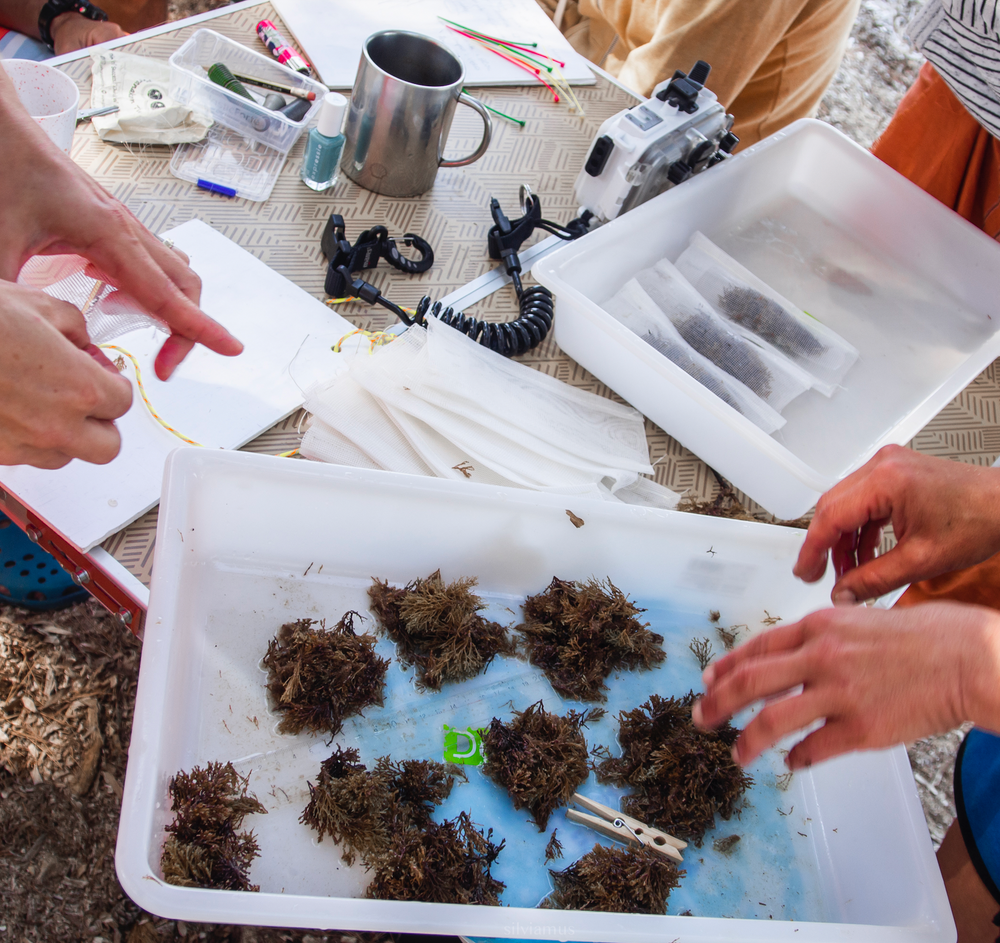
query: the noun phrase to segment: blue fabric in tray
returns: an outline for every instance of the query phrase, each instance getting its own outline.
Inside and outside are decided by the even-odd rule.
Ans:
[[[778,783],[785,770],[781,752],[771,750],[749,770],[755,781],[736,814],[728,822],[718,818],[700,848],[690,845],[684,852],[686,876],[670,896],[666,913],[703,916],[809,920],[824,919],[813,842],[807,840],[814,830],[798,775],[783,790]],[[509,720],[513,712],[542,699],[548,711],[564,714],[571,707],[581,712],[594,705],[560,698],[541,671],[516,658],[497,658],[484,674],[469,681],[445,685],[440,692],[417,691],[413,669],[400,669],[393,645],[383,638],[378,643],[379,654],[394,658],[388,672],[385,706],[348,721],[337,742],[358,748],[369,767],[379,757],[443,760],[444,727],[485,727],[494,716]],[[568,822],[561,807],[551,815],[546,832],[539,832],[527,810],[515,811],[508,795],[474,766],[465,766],[469,782],[459,782],[434,816],[441,821],[467,809],[480,827],[494,829],[494,841],[506,839],[506,846],[493,867],[493,874],[507,885],[501,899],[504,906],[535,907],[553,890],[548,868],[563,869],[599,843],[614,844],[585,827]],[[688,647],[692,638],[709,638],[717,654],[724,650],[707,612],[686,612],[634,599],[648,610],[641,618],[665,638],[666,661],[654,670],[616,673],[609,677],[605,717],[583,729],[589,746],[606,745],[619,756],[617,713],[640,706],[652,693],[670,697],[701,689],[699,664]],[[617,809],[625,790],[598,784],[593,773],[578,791]],[[520,600],[488,599],[491,608],[483,615],[506,624],[521,619]],[[554,827],[563,846],[563,858],[545,864],[544,850]],[[742,836],[728,856],[713,849],[713,840],[735,834]]]

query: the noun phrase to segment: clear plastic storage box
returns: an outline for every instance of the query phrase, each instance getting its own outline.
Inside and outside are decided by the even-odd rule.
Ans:
[[[546,257],[533,267],[533,274],[556,294],[555,340],[565,352],[765,508],[783,519],[805,514],[823,492],[864,463],[884,444],[904,444],[1000,354],[1000,245],[828,125],[804,119]],[[861,354],[830,397],[811,389],[782,409],[786,424],[770,436],[662,356],[603,310],[602,305],[639,271],[664,258],[675,261],[698,230],[779,293],[857,348]]]
[[[322,761],[334,750],[328,736],[281,735],[268,704],[261,659],[281,623],[308,617],[334,623],[350,608],[363,614],[357,630],[372,631],[367,594],[373,575],[399,586],[440,568],[446,581],[473,575],[492,620],[518,622],[525,595],[543,591],[554,575],[564,579],[609,578],[647,612],[642,618],[665,637],[666,661],[656,671],[615,673],[608,680],[607,716],[585,728],[588,745],[603,744],[618,752],[616,713],[639,705],[652,693],[678,695],[699,687],[700,668],[688,645],[692,638],[715,637],[711,609],[725,626],[741,624],[757,630],[774,618],[786,623],[827,604],[832,579],[808,586],[790,574],[803,531],[554,495],[233,452],[181,448],[168,459],[116,858],[121,885],[137,904],[158,915],[184,920],[451,935],[635,943],[753,941],[800,943],[952,943],[954,926],[904,748],[845,756],[784,779],[781,754],[771,750],[749,770],[756,781],[739,813],[684,851],[686,875],[670,896],[667,916],[537,909],[551,887],[548,867],[565,868],[603,838],[554,811],[547,832],[557,826],[565,857],[548,865],[543,858],[548,836],[474,765],[435,816],[440,820],[464,810],[506,844],[492,870],[505,885],[501,907],[369,900],[363,894],[370,877],[359,862],[348,868],[330,838],[320,841],[299,819]],[[559,697],[539,670],[516,658],[498,658],[481,677],[421,693],[413,683],[413,669],[400,670],[393,644],[381,637],[376,651],[390,658],[385,703],[347,721],[335,743],[359,749],[362,761],[443,758],[445,728],[479,727],[542,699],[550,712],[584,707]],[[259,893],[183,888],[164,883],[158,863],[170,814],[167,784],[178,771],[227,759],[244,775],[268,814],[247,817],[261,848],[249,874]],[[617,808],[622,791],[596,783],[592,774],[580,792]],[[736,833],[742,838],[729,857],[714,849],[713,840]]]
[[[169,58],[171,73],[170,94],[180,102],[191,106],[220,124],[238,132],[247,138],[285,154],[308,125],[327,90],[322,84],[282,65],[271,57],[257,53],[243,45],[209,29],[200,29]],[[232,72],[313,92],[317,95],[306,115],[298,121],[293,121],[279,112],[270,110],[213,82],[208,78],[207,69],[216,62],[224,63]]]

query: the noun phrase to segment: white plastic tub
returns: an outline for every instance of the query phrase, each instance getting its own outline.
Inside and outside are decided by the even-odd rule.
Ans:
[[[245,46],[209,29],[198,29],[169,59],[171,74],[170,92],[174,98],[251,140],[286,154],[309,123],[327,90],[322,84],[277,62],[272,57],[255,52]],[[207,75],[207,69],[216,62],[224,63],[233,72],[315,93],[316,97],[307,113],[298,121],[293,121],[279,112],[270,110],[211,81]],[[267,93],[250,85],[249,90],[263,95]],[[286,95],[286,102],[297,100]]]
[[[776,516],[793,519],[809,509],[821,493],[869,459],[883,444],[904,444],[1000,353],[1000,245],[826,124],[805,119],[544,258],[532,268],[536,278],[556,293],[555,340],[569,355]],[[638,271],[665,257],[674,261],[699,229],[773,288],[856,346],[861,356],[831,398],[810,390],[785,408],[786,425],[770,437],[602,311],[601,305]]]
[[[795,775],[787,792],[776,788],[782,758],[773,750],[751,770],[757,782],[739,819],[721,823],[685,855],[688,875],[670,897],[668,917],[536,910],[550,883],[542,856],[547,837],[473,766],[439,813],[450,817],[463,809],[508,842],[493,871],[507,885],[500,908],[362,900],[367,878],[360,864],[347,869],[329,838],[320,844],[298,820],[320,763],[333,749],[324,737],[279,735],[268,707],[260,659],[280,623],[304,617],[338,619],[347,608],[367,612],[366,590],[373,574],[399,584],[441,568],[446,579],[475,575],[493,618],[512,622],[525,595],[543,590],[554,574],[564,578],[609,577],[648,611],[646,618],[666,636],[667,661],[661,669],[611,677],[607,717],[586,730],[587,741],[615,747],[616,711],[640,704],[651,693],[678,694],[698,685],[699,667],[687,646],[692,637],[714,636],[708,610],[719,609],[724,625],[745,623],[759,629],[766,612],[789,621],[825,604],[831,583],[808,586],[790,576],[802,531],[596,502],[575,505],[565,497],[236,453],[181,449],[168,462],[158,527],[156,559],[116,857],[122,887],[141,907],[170,918],[285,926],[629,943],[732,940],[952,942],[955,932],[904,749],[850,756]],[[158,861],[169,813],[167,787],[174,773],[214,760],[232,760],[269,812],[248,818],[262,849],[250,872],[260,894],[180,888],[162,882]],[[421,694],[395,663],[389,667],[386,705],[349,721],[337,742],[358,747],[369,766],[376,757],[442,759],[442,726],[480,725],[543,698],[548,709],[567,709],[539,671],[516,659],[498,659],[481,678]],[[551,818],[566,849],[563,868],[591,847],[598,837],[556,811]],[[590,778],[580,791],[616,805],[621,793]],[[737,832],[743,837],[731,859],[713,852],[712,839]],[[586,521],[578,530],[566,514],[567,506]],[[393,646],[382,639],[378,651],[393,656]],[[688,907],[701,917],[676,917]]]

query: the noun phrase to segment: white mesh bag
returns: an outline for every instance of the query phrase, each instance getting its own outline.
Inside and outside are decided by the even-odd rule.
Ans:
[[[625,503],[640,506],[668,509],[675,509],[681,496],[669,489],[648,478],[639,476],[633,484],[620,488],[614,493],[614,497]]]
[[[87,260],[75,255],[33,257],[22,268],[18,278],[20,284],[41,289],[47,294],[83,310],[89,337],[94,344],[104,344],[135,329],[152,326],[169,333],[168,327],[144,312],[138,302],[112,285],[85,274]]]
[[[431,470],[378,402],[345,371],[334,378],[331,382],[315,386],[306,394],[305,407],[328,428],[334,431],[381,468],[420,475],[433,475]],[[308,457],[329,461],[323,454],[332,454],[339,447],[344,460],[338,464],[351,464],[341,441],[324,440],[321,426],[306,444],[303,440],[302,453]]]
[[[671,322],[684,340],[715,365],[741,382],[780,413],[790,401],[814,385],[814,377],[780,353],[730,322],[721,318],[670,262],[664,259],[651,268],[636,273],[635,279],[651,299]]]
[[[342,434],[313,415],[299,447],[300,454],[307,458],[328,463],[362,468],[383,469],[382,465]]]
[[[676,267],[708,302],[725,318],[750,331],[782,352],[816,377],[815,389],[827,396],[831,396],[859,355],[858,350],[833,331],[805,313],[779,294],[700,233],[695,232],[689,245],[677,260]]]
[[[780,414],[741,382],[720,369],[695,350],[679,334],[671,321],[652,300],[635,279],[631,279],[603,306],[607,312],[722,401],[769,434],[781,428],[787,422]]]
[[[529,488],[577,487],[610,476],[619,485],[632,482],[640,472],[651,473],[641,413],[572,388],[523,365],[505,359],[449,327],[431,320],[426,331],[413,329],[369,361],[359,357],[351,363],[352,376],[390,409],[398,422],[397,409],[421,420],[458,446],[474,464],[487,466],[508,480]],[[450,350],[453,356],[445,359],[450,369],[436,373],[433,386],[427,381],[430,365],[439,346]],[[509,405],[510,416],[504,421],[495,412]],[[567,447],[561,448],[552,441],[561,440]],[[641,441],[642,453],[634,446]]]
[[[412,328],[372,354],[352,355],[345,372],[309,391],[306,404],[314,417],[302,445],[302,454],[315,459],[547,491],[590,499],[619,500],[651,507],[673,507],[679,496],[638,476],[651,473],[642,416],[635,410],[579,390],[495,354],[446,325],[431,320],[427,329]]]
[[[648,448],[641,414],[633,408],[574,387],[477,344],[459,332],[435,321],[428,323],[427,370],[416,393],[427,401],[480,421],[487,415],[492,428],[529,445],[536,452],[562,462],[589,463],[586,467],[626,469],[639,473],[649,473]]]

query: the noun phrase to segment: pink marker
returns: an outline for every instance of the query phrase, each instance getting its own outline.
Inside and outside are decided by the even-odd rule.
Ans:
[[[299,53],[290,46],[272,21],[266,19],[258,22],[256,29],[259,38],[273,56],[282,64],[298,72],[308,76],[312,74],[312,68]]]

